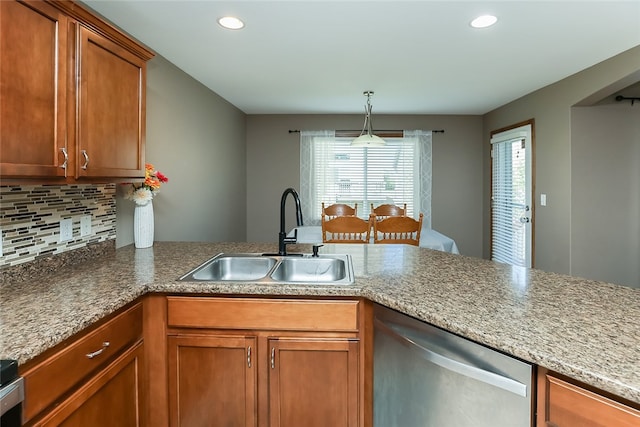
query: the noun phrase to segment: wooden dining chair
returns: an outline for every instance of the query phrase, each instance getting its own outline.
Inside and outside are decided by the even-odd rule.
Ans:
[[[420,212],[419,220],[406,216],[392,216],[378,221],[375,214],[371,214],[370,221],[373,228],[373,232],[374,244],[400,243],[419,246],[420,237],[423,219],[423,214]]]
[[[329,219],[341,216],[357,216],[357,202],[354,208],[346,204],[341,204],[339,203],[330,205],[326,207],[324,202],[322,202],[322,215],[326,215]]]
[[[407,206],[405,202],[402,207],[393,204],[383,204],[375,208],[374,207],[373,202],[371,205],[371,213],[375,214],[378,221],[386,218],[392,216],[406,216],[407,212]]]
[[[370,239],[371,227],[370,222],[355,216],[338,216],[328,220],[324,214],[322,217],[322,237],[324,243],[369,243]]]

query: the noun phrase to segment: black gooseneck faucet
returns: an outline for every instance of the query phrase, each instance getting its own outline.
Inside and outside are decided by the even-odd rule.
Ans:
[[[299,196],[295,189],[291,188],[287,188],[282,195],[280,209],[280,221],[279,246],[278,255],[285,256],[287,255],[286,249],[286,245],[296,243],[297,239],[297,228],[294,232],[294,236],[291,238],[286,237],[285,216],[285,208],[287,196],[291,194],[294,199],[296,210],[296,216],[297,226],[302,226],[303,222],[302,213]]]

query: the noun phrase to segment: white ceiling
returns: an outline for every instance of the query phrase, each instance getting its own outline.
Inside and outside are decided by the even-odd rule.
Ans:
[[[243,111],[248,114],[288,114],[363,113],[366,99],[361,92],[375,90],[372,100],[373,114],[482,114],[640,44],[640,0],[500,1],[365,1],[291,0],[287,1],[147,0],[84,0],[83,2]],[[470,27],[469,22],[479,14],[494,13],[500,20],[492,28],[478,30]],[[246,27],[239,31],[224,30],[216,22],[217,17],[234,14],[244,20]]]

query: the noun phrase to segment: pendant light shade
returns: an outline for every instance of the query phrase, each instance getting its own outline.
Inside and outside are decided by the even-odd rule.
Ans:
[[[386,142],[381,138],[373,134],[372,127],[371,111],[372,107],[370,101],[370,97],[375,93],[372,91],[366,91],[362,93],[367,97],[367,103],[365,106],[365,119],[363,129],[360,135],[352,141],[351,146],[361,146],[365,147],[384,146]]]

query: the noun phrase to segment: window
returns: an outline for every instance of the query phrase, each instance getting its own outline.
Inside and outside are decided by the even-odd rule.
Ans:
[[[353,206],[358,203],[358,216],[367,219],[369,215],[371,202],[375,206],[385,203],[401,204],[406,203],[409,216],[417,217],[421,211],[424,215],[424,220],[430,227],[431,177],[431,132],[419,131],[404,131],[402,137],[392,138],[385,137],[386,145],[382,147],[351,147],[351,138],[336,137],[334,131],[303,131],[301,135],[301,201],[305,225],[316,225],[320,223],[321,211],[321,204],[345,203]]]

